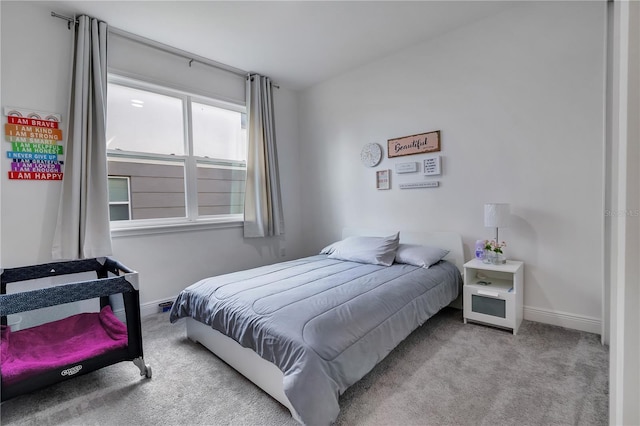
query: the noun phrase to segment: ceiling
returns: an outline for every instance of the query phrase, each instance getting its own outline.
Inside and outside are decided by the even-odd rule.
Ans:
[[[105,21],[111,26],[237,68],[270,76],[277,83],[292,90],[304,89],[407,47],[430,39],[479,19],[498,13],[509,4],[504,1],[448,1],[95,1],[54,1],[40,2],[61,15],[87,14]]]

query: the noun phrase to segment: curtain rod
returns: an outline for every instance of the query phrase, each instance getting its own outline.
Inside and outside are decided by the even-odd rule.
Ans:
[[[52,11],[51,14],[52,17],[55,17],[61,19],[66,20],[68,24],[68,29],[71,29],[71,23],[77,24],[78,22],[75,18],[65,17],[67,16],[60,15]]]
[[[246,77],[250,73],[246,71],[202,57],[198,55],[190,54],[180,49],[128,32],[109,25],[108,29],[110,33],[145,45],[152,48],[184,58],[189,60],[188,64],[190,68],[192,63],[196,62],[229,72],[242,77]],[[51,11],[51,16],[68,21],[69,30],[71,27],[71,23],[78,24],[77,19],[61,15]]]

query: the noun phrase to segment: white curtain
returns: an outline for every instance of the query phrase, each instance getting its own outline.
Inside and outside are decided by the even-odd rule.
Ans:
[[[247,77],[246,89],[248,124],[248,153],[244,211],[244,237],[261,237],[276,236],[284,234],[284,224],[280,189],[273,108],[273,85],[269,77],[252,74]]]
[[[80,16],[76,27],[75,42],[75,51],[72,64],[72,75],[68,132],[65,153],[64,176],[52,251],[53,259],[79,259],[106,256],[112,253],[109,223],[106,143],[107,35],[107,24],[86,16]]]

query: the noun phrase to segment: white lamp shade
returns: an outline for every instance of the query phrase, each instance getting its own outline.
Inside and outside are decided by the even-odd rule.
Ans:
[[[491,228],[503,228],[508,227],[509,222],[510,210],[510,205],[506,203],[493,203],[489,204],[484,204],[484,226]]]

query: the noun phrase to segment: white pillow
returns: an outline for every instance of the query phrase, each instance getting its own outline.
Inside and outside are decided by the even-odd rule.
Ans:
[[[320,254],[329,254],[328,258],[372,264],[389,266],[393,263],[399,243],[399,233],[388,237],[367,237],[361,236],[353,237],[349,237],[325,247]]]
[[[400,244],[396,252],[395,259],[396,263],[403,263],[425,268],[425,269],[436,263],[446,256],[449,252],[449,250],[431,246],[404,244]]]
[[[320,252],[320,254],[329,254],[333,253],[335,249],[342,241],[337,241],[323,248]]]

